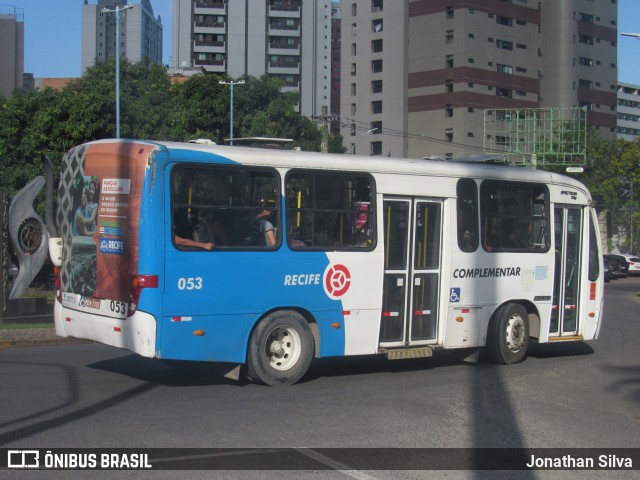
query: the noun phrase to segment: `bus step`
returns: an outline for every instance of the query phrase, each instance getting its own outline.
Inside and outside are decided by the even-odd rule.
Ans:
[[[548,339],[548,342],[556,342],[577,341],[583,341],[583,336],[581,335],[572,335],[570,336],[557,336],[551,337],[551,335]]]
[[[397,360],[419,358],[424,358],[433,356],[433,351],[432,347],[428,346],[424,346],[422,347],[418,347],[398,349],[380,349],[379,353],[386,355],[389,360]]]

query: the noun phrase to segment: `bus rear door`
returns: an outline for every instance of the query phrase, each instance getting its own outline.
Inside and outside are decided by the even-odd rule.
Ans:
[[[437,338],[439,302],[439,290],[441,274],[442,201],[423,198],[388,198],[384,199],[384,278],[382,312],[380,338],[380,347],[387,348],[427,345],[435,343]]]

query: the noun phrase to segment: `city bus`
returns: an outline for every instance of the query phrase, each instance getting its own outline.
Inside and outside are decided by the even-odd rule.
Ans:
[[[62,160],[56,215],[57,237],[50,239],[52,261],[57,265],[55,326],[58,336],[88,339],[166,361],[215,362],[228,368],[229,377],[247,376],[253,382],[270,385],[290,385],[302,379],[314,358],[385,354],[389,359],[429,357],[438,349],[456,349],[469,354],[485,349],[496,363],[511,364],[524,360],[531,340],[540,343],[593,340],[598,337],[602,319],[604,278],[598,222],[589,191],[578,181],[559,174],[519,167],[448,161],[371,157],[163,141],[100,140],[72,148]]]

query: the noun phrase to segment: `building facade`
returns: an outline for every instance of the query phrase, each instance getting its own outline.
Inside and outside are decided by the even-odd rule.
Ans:
[[[160,17],[155,18],[150,0],[141,0],[136,3],[131,2],[133,8],[120,11],[120,55],[134,64],[148,58],[153,63],[162,64],[162,41],[163,31],[162,22]],[[127,0],[98,0],[97,4],[90,4],[88,0],[84,0],[82,8],[82,38],[81,69],[82,75],[91,66],[97,62],[116,58],[116,14],[102,11],[104,9],[114,10],[116,6],[121,7],[127,4]]]
[[[7,98],[11,97],[13,91],[17,88],[23,88],[24,60],[24,15],[23,10],[12,6],[3,6],[0,10],[0,96]]]
[[[237,78],[244,75],[261,76],[266,74],[282,78],[286,91],[300,92],[300,112],[305,116],[320,115],[324,107],[329,108],[331,99],[331,0],[267,0],[257,1],[201,0],[173,0],[173,27],[171,68],[201,67],[210,72]]]
[[[640,136],[640,86],[623,83],[619,83],[617,93],[617,138],[629,141],[636,141]]]
[[[331,24],[331,99],[330,114],[333,116],[340,116],[340,100],[341,78],[341,50],[342,28],[341,7],[340,1],[332,1]],[[339,123],[333,123],[331,128],[339,131]]]
[[[617,35],[617,6],[615,1],[571,0],[397,0],[353,0],[341,2],[343,23],[341,113],[350,118],[351,124],[340,129],[346,146],[364,154],[415,157],[438,156],[447,158],[482,153],[485,139],[484,122],[485,109],[570,108],[583,107],[587,112],[587,123],[597,129],[604,138],[614,138],[616,129]]]

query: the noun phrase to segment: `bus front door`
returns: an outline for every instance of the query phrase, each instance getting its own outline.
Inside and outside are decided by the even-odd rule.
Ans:
[[[576,335],[578,331],[578,323],[579,303],[578,299],[581,274],[581,239],[583,208],[557,206],[554,210],[555,254],[555,264],[553,302],[549,333],[550,337],[563,337]]]
[[[384,278],[380,342],[380,347],[401,347],[436,343],[437,333],[439,300],[438,296],[441,273],[441,245],[442,201],[417,198],[385,198],[384,203]]]

